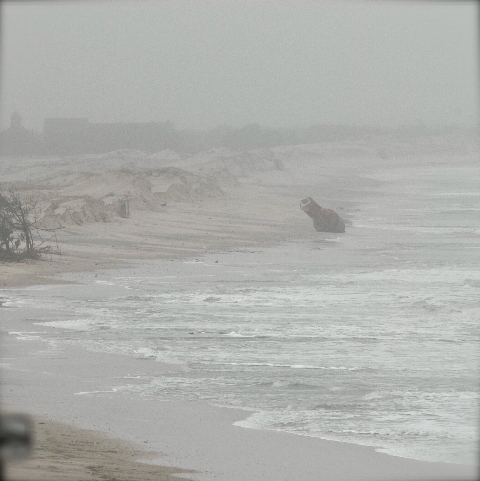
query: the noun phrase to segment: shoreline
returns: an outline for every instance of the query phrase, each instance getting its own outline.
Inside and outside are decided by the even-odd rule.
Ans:
[[[15,380],[21,384],[14,395],[7,395],[7,407],[15,406],[30,414],[36,423],[45,422],[52,435],[66,448],[49,446],[43,455],[33,457],[25,463],[8,463],[13,479],[40,479],[36,473],[43,470],[47,479],[58,469],[63,470],[61,479],[81,479],[76,467],[94,466],[87,479],[96,479],[103,461],[101,449],[108,452],[112,443],[120,454],[106,463],[105,471],[116,465],[123,473],[137,473],[139,479],[149,479],[139,464],[155,466],[154,474],[170,475],[182,471],[182,479],[201,480],[223,479],[236,480],[258,479],[307,480],[314,479],[337,480],[350,479],[351,473],[361,466],[361,471],[354,479],[474,479],[474,467],[412,460],[378,452],[372,447],[276,432],[237,427],[233,423],[249,416],[249,411],[232,408],[224,408],[192,402],[159,401],[152,398],[141,399],[122,393],[121,386],[137,383],[136,378],[139,374],[161,375],[164,369],[178,369],[178,366],[137,359],[124,355],[87,351],[81,346],[58,345],[45,349],[47,342],[35,340],[20,340],[11,335],[4,351],[9,358],[14,351],[19,356],[15,369],[7,372],[7,382]],[[74,453],[78,444],[98,443],[94,452],[80,450],[80,458]],[[60,385],[51,373],[60,369],[65,382]],[[20,327],[24,322],[18,319],[8,324],[10,328]],[[24,478],[32,470],[36,477]],[[127,455],[129,460],[134,454],[135,461],[126,463]],[[136,479],[130,474],[122,479]],[[75,438],[86,443],[74,443]],[[70,467],[76,470],[69,475]]]
[[[144,398],[128,394],[128,386],[140,383],[145,377],[160,376],[167,370],[178,370],[182,367],[117,353],[111,354],[90,351],[76,344],[52,343],[34,337],[39,327],[31,325],[35,318],[48,316],[48,310],[4,308],[8,318],[1,330],[16,333],[3,338],[2,358],[4,387],[16,387],[3,395],[3,400],[10,411],[15,408],[31,415],[39,432],[38,439],[43,441],[43,428],[50,430],[50,439],[64,440],[64,446],[51,441],[31,458],[23,462],[7,463],[8,479],[65,479],[69,481],[102,479],[114,472],[116,480],[185,479],[194,481],[270,479],[288,481],[292,479],[336,481],[351,479],[351,475],[360,467],[360,472],[353,477],[360,480],[443,479],[477,479],[476,466],[419,461],[378,452],[378,448],[276,431],[252,429],[236,426],[235,422],[248,418],[252,411],[190,402],[159,401],[152,396]],[[92,446],[88,443],[98,443],[94,452],[78,448],[77,444]],[[103,463],[102,450],[113,456]],[[45,332],[55,328],[40,326]],[[55,473],[62,473],[58,478],[52,477]],[[118,473],[126,473],[122,479]]]
[[[114,354],[95,353],[76,346],[54,346],[34,340],[19,340],[10,334],[2,338],[3,401],[8,407],[31,414],[37,422],[45,422],[53,437],[82,440],[103,443],[107,451],[111,443],[118,443],[115,474],[85,469],[102,464],[101,456],[84,449],[84,462],[77,459],[74,442],[68,455],[53,451],[54,443],[48,444],[42,454],[23,462],[7,463],[7,474],[14,479],[65,479],[69,481],[104,479],[156,479],[173,480],[172,473],[181,469],[186,479],[197,480],[251,481],[257,479],[316,481],[411,479],[477,479],[476,467],[419,461],[376,452],[376,448],[285,433],[242,428],[232,424],[246,416],[249,412],[200,404],[157,402],[151,399],[132,398],[113,390],[122,379],[126,384],[135,382],[134,375],[151,371],[160,376],[162,370],[176,367]],[[269,172],[261,173],[237,187],[229,188],[225,199],[171,205],[159,212],[135,211],[132,218],[65,228],[59,234],[62,253],[43,261],[14,265],[0,264],[0,290],[52,284],[77,284],[75,280],[55,279],[57,275],[83,273],[88,277],[105,269],[129,268],[152,259],[192,258],[233,249],[257,248],[315,235],[311,221],[299,209],[297,200],[308,194],[327,207],[335,209],[349,221],[364,197],[376,195],[369,190],[376,181],[358,176],[359,165],[349,172],[350,160],[331,170],[319,168],[320,175],[312,180],[308,168],[289,188],[280,173],[270,182]],[[28,315],[16,319],[13,310],[0,307],[0,312],[9,314],[8,322],[2,322],[2,330],[28,331]],[[123,465],[129,452],[164,466],[150,478],[141,471],[142,460]],[[330,186],[330,182],[337,175],[342,179],[340,188]],[[97,396],[94,392],[106,389],[112,392]],[[160,433],[168,433],[168,438],[158,438]],[[131,379],[123,379],[127,372]],[[148,446],[148,453],[140,448]]]

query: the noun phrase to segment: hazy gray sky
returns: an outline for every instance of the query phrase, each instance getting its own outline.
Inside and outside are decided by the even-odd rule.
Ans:
[[[45,3],[2,3],[2,126],[8,125],[10,113],[18,109],[27,128],[42,129],[44,117],[87,117],[93,122],[127,121],[139,122],[172,120],[179,128],[209,128],[222,124],[238,126],[254,122],[273,127],[325,123],[392,125],[422,122],[428,125],[442,123],[474,123],[478,112],[477,6],[473,3],[366,2],[281,0],[273,1],[212,0],[138,1],[116,2]]]

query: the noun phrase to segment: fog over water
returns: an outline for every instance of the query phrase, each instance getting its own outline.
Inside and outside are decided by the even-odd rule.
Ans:
[[[286,127],[320,123],[390,125],[475,124],[478,110],[477,59],[477,30],[478,8],[475,3],[355,2],[241,2],[208,0],[200,2],[177,0],[173,2],[153,1],[44,3],[2,2],[2,128],[8,127],[10,114],[16,109],[22,116],[25,127],[41,131],[44,117],[87,117],[93,122],[143,122],[172,120],[178,128],[208,129],[220,125],[239,126],[252,123],[273,127]]]

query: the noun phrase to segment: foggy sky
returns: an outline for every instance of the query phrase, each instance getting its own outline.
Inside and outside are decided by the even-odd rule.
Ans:
[[[294,1],[219,1],[207,0],[141,1],[126,2],[36,3],[2,3],[2,53],[1,62],[2,127],[8,126],[11,113],[16,109],[23,117],[25,127],[41,130],[44,117],[87,117],[93,122],[127,121],[142,122],[172,120],[178,128],[210,128],[220,125],[241,126],[252,122],[273,128],[322,123],[381,125],[475,123],[478,111],[477,6],[473,3],[358,2]]]

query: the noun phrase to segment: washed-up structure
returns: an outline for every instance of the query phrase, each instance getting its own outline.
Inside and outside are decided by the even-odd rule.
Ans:
[[[311,197],[303,198],[300,203],[300,207],[307,215],[313,219],[313,224],[316,231],[323,232],[328,232],[341,233],[345,232],[345,222],[336,212],[330,209],[325,209],[318,205]]]

